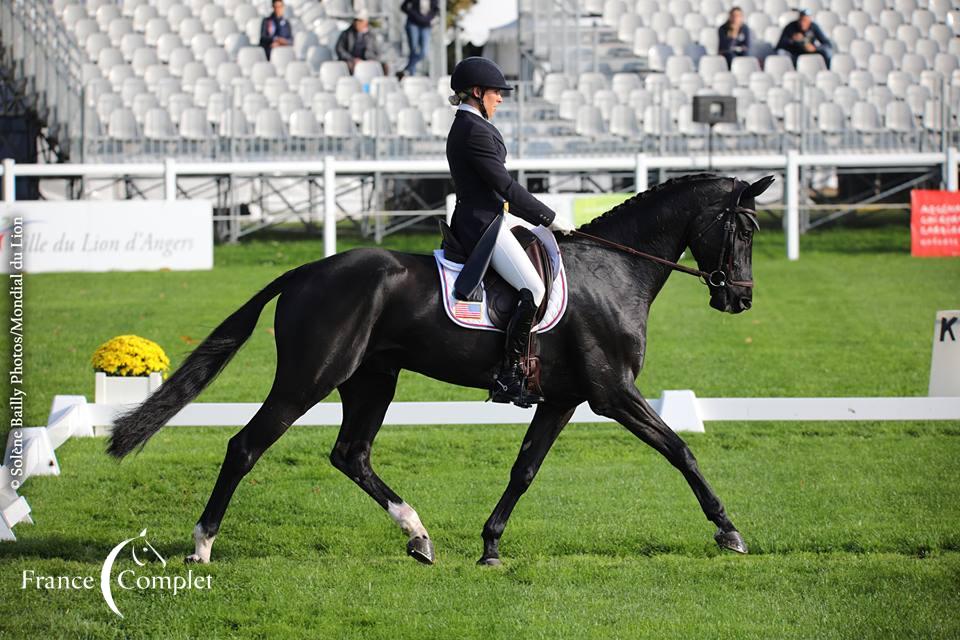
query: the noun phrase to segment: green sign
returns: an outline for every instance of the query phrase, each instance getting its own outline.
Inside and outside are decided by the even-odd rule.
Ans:
[[[590,221],[636,194],[630,193],[614,193],[612,194],[586,195],[578,195],[574,197],[573,206],[573,212],[575,225],[579,226]]]

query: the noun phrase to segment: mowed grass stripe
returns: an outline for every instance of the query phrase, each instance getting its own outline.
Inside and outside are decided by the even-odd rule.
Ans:
[[[374,461],[378,472],[419,511],[437,546],[438,565],[423,568],[404,556],[404,538],[382,510],[325,460],[336,431],[328,428],[294,428],[273,447],[241,485],[214,548],[214,564],[198,570],[214,575],[214,593],[162,594],[122,592],[117,599],[129,618],[121,623],[108,612],[98,594],[20,591],[20,572],[97,574],[107,549],[146,525],[174,575],[186,574],[179,560],[191,550],[190,530],[211,489],[231,429],[173,428],[162,431],[140,455],[118,465],[102,455],[102,440],[72,440],[58,451],[65,474],[59,478],[35,478],[26,486],[38,525],[18,528],[21,540],[0,550],[0,614],[30,611],[31,627],[13,615],[11,633],[56,627],[59,637],[188,636],[213,629],[212,637],[300,636],[414,637],[422,633],[470,637],[517,632],[521,637],[680,637],[691,633],[745,637],[883,637],[887,634],[947,638],[956,631],[960,488],[941,479],[960,452],[960,428],[948,424],[720,425],[687,439],[754,553],[739,558],[718,552],[711,531],[680,475],[664,460],[616,425],[572,425],[562,434],[529,493],[520,501],[503,539],[504,569],[474,567],[480,552],[480,529],[504,487],[523,432],[520,426],[386,427],[378,440]]]

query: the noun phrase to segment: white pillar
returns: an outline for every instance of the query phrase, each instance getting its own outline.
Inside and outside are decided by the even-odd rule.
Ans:
[[[955,147],[951,147],[947,149],[946,155],[944,183],[947,191],[956,191],[960,190],[960,185],[958,185],[958,163],[960,163],[960,151]]]
[[[15,202],[15,160],[8,158],[2,160],[3,172],[3,202]]]
[[[176,200],[176,179],[177,177],[174,158],[165,158],[164,163],[164,196],[165,200],[170,201]]]
[[[637,193],[642,193],[648,189],[648,166],[646,156],[642,152],[635,155],[635,189]]]
[[[800,248],[799,243],[800,230],[799,211],[799,158],[796,150],[789,150],[787,154],[785,175],[786,205],[785,230],[786,234],[787,256],[790,261],[799,259]]]
[[[324,160],[324,224],[323,228],[324,242],[324,256],[328,257],[336,254],[336,182],[335,161],[333,156],[326,156]]]

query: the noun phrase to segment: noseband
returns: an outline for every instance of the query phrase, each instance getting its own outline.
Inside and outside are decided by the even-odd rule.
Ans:
[[[663,265],[680,272],[696,276],[705,285],[719,288],[729,285],[750,288],[754,286],[753,280],[728,280],[727,275],[733,272],[733,247],[735,239],[737,216],[744,216],[756,228],[760,228],[754,210],[740,206],[739,201],[743,192],[749,185],[745,183],[742,187],[736,189],[736,179],[733,179],[734,188],[731,192],[727,205],[692,240],[697,240],[718,223],[722,222],[724,226],[724,236],[717,268],[710,272],[694,269],[660,257],[652,255],[612,241],[577,230],[572,233],[610,247]]]

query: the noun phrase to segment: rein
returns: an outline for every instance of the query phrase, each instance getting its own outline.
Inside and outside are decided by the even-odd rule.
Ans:
[[[572,233],[609,247],[665,266],[673,270],[695,276],[706,286],[723,287],[730,285],[751,288],[755,285],[752,280],[727,280],[727,273],[733,272],[732,251],[736,224],[733,219],[735,214],[742,213],[753,216],[753,212],[738,205],[740,192],[734,191],[731,195],[731,204],[722,210],[696,237],[698,238],[717,223],[726,218],[724,237],[718,267],[712,273],[688,267],[666,259],[634,249],[625,245],[574,229]]]
[[[654,255],[639,251],[627,246],[590,234],[575,229],[572,233],[629,254],[637,256],[663,265],[680,272],[695,276],[706,282],[710,279],[711,274],[706,272],[679,264]]]

